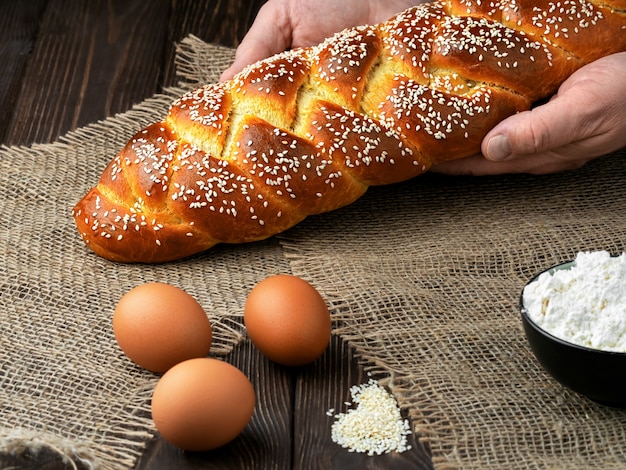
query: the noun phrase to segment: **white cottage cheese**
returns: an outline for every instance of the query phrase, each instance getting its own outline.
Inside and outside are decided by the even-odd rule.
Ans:
[[[578,253],[571,269],[544,273],[526,287],[523,292],[523,303],[534,323],[553,335],[569,342],[587,347],[609,351],[626,352],[626,252],[614,258],[606,251]]]

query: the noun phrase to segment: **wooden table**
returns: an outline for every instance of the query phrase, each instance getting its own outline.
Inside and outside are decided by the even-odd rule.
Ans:
[[[126,110],[175,82],[174,60],[176,43],[191,33],[208,42],[237,46],[264,0],[30,0],[26,2],[1,2],[0,7],[0,109],[0,143],[6,145],[26,145],[52,142],[66,132]],[[243,343],[225,360],[258,372],[253,381],[261,395],[254,418],[243,437],[221,449],[209,453],[191,454],[181,452],[157,437],[150,442],[136,469],[313,469],[367,469],[418,469],[433,468],[426,447],[413,439],[411,452],[373,457],[351,453],[331,442],[326,409],[340,409],[348,398],[350,385],[368,380],[347,345],[334,337],[327,353],[312,366],[291,370],[275,365],[264,358],[248,343]],[[44,451],[37,454],[0,455],[0,468],[28,468],[53,469],[74,468],[61,460],[53,453]]]

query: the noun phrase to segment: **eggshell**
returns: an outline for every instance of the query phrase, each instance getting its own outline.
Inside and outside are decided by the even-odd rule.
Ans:
[[[161,377],[154,390],[152,400],[152,417],[156,427],[162,437],[177,447],[188,451],[207,451],[223,446],[239,435],[245,428],[253,415],[256,397],[252,384],[242,372],[231,364],[212,358],[200,358],[185,361],[174,366]]]
[[[120,348],[137,365],[154,372],[164,372],[176,364],[188,359],[207,356],[212,340],[212,328],[209,319],[200,304],[191,296],[180,288],[165,283],[147,283],[133,288],[120,299],[113,316],[113,331]]]
[[[300,366],[313,362],[324,352],[330,341],[331,329],[331,320],[328,308],[320,293],[307,281],[291,275],[281,274],[267,278],[256,285],[249,294],[244,307],[244,321],[248,335],[254,345],[267,357],[273,361],[286,366]]]

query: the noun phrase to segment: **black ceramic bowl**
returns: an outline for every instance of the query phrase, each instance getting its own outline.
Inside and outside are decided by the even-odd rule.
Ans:
[[[568,388],[600,404],[615,407],[626,408],[626,353],[605,351],[581,346],[565,341],[552,335],[544,330],[531,320],[524,305],[522,292],[520,299],[520,308],[523,327],[531,348],[541,366],[557,381]],[[551,268],[545,271],[551,271],[570,268],[574,262],[568,262]],[[539,273],[529,283],[534,281],[543,273]]]

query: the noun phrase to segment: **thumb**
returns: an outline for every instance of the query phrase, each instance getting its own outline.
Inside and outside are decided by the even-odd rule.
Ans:
[[[501,161],[513,159],[519,156],[543,153],[560,148],[574,141],[581,139],[584,127],[583,123],[584,119],[581,115],[571,110],[581,110],[580,98],[576,101],[570,94],[565,93],[556,96],[550,101],[531,110],[512,115],[495,126],[483,139],[481,149],[484,156],[488,159],[494,161]]]
[[[263,59],[285,50],[291,45],[291,27],[287,17],[287,13],[277,7],[275,3],[269,2],[261,8],[253,24],[237,48],[235,59],[232,65],[222,73],[220,80],[224,81],[230,79],[237,73],[256,61]]]

